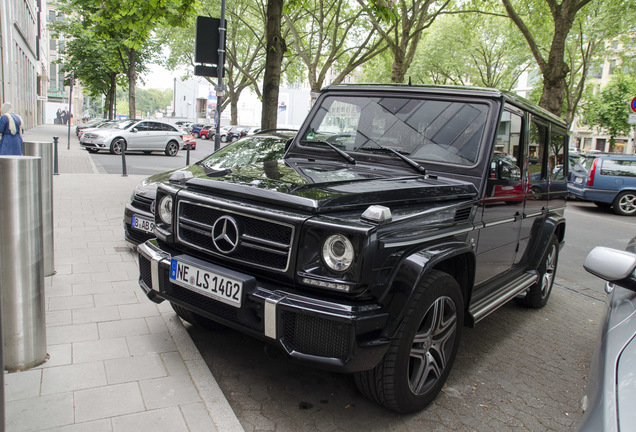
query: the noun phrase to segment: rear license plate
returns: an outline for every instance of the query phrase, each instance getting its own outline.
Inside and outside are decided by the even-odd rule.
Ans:
[[[235,307],[240,307],[241,303],[243,287],[243,282],[235,279],[220,275],[174,259],[172,259],[171,264],[170,279],[175,283],[194,292],[198,293]]]
[[[581,184],[583,183],[583,179],[582,177],[578,177],[575,179],[575,183],[577,184]]]
[[[136,229],[143,231],[147,233],[154,233],[155,223],[151,220],[133,215],[132,218],[131,226]]]

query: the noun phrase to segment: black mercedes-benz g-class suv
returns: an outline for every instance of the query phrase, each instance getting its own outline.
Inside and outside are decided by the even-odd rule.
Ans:
[[[179,176],[161,184],[156,195],[155,238],[139,246],[140,285],[153,302],[169,301],[180,318],[194,324],[221,323],[273,343],[294,359],[316,366],[354,373],[359,389],[370,398],[399,413],[420,410],[437,396],[452,367],[464,324],[471,326],[511,299],[533,308],[546,304],[554,281],[559,251],[565,236],[566,175],[553,175],[560,164],[567,171],[568,127],[558,118],[514,96],[490,89],[363,85],[324,88],[296,137],[290,140],[283,159],[224,170]]]

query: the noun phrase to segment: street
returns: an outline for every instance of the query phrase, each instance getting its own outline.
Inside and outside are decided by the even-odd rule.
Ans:
[[[555,286],[547,306],[538,310],[525,309],[511,302],[479,323],[475,329],[464,328],[458,356],[444,390],[426,410],[412,415],[397,415],[362,397],[350,376],[304,367],[287,359],[267,344],[227,328],[207,331],[187,325],[187,329],[246,431],[397,431],[499,431],[528,430],[574,431],[582,418],[580,403],[584,394],[591,355],[594,348],[604,307],[603,282],[584,271],[582,265],[586,255],[596,244],[624,250],[629,239],[636,234],[636,219],[620,216],[587,202],[570,201],[567,210],[566,244],[561,253]],[[147,175],[185,165],[185,151],[172,158],[162,155],[127,155],[128,172]],[[115,174],[121,172],[121,158],[107,153],[90,155],[98,169]],[[212,152],[213,142],[199,139],[190,160],[195,161]]]

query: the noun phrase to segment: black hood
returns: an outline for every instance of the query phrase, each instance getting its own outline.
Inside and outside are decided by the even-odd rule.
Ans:
[[[255,164],[222,172],[201,173],[185,183],[188,189],[252,200],[317,212],[365,208],[372,204],[389,205],[442,201],[473,198],[477,196],[477,190],[472,183],[445,178],[429,177],[418,174],[409,174],[408,169],[398,170],[393,167],[383,167],[379,170],[377,165],[294,162],[280,160]]]

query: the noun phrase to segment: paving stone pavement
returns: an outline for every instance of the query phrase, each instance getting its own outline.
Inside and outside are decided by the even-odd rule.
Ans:
[[[124,241],[122,223],[124,207],[136,184],[145,177],[98,174],[87,152],[80,147],[72,130],[69,150],[65,126],[47,125],[27,131],[24,140],[52,142],[52,136],[58,136],[59,175],[53,175],[54,215],[54,260],[56,273],[43,281],[46,310],[46,330],[48,362],[26,371],[4,374],[5,430],[12,432],[41,431],[69,432],[74,431],[154,432],[239,431],[243,429],[187,332],[168,304],[157,305],[149,301],[139,288],[136,255]]]

